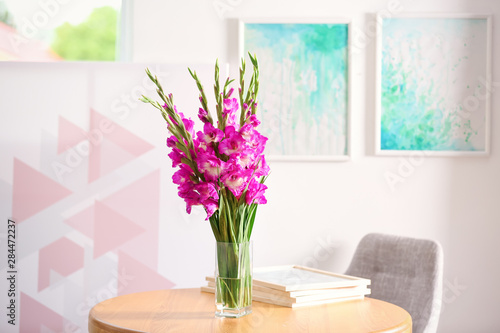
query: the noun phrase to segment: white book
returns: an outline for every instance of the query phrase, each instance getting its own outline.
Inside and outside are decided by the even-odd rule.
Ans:
[[[300,307],[320,305],[340,302],[356,300],[360,300],[364,299],[364,295],[355,296],[347,297],[341,297],[329,299],[320,300],[304,302],[299,303],[293,302],[287,300],[279,299],[275,299],[256,295],[252,295],[252,300],[276,305],[294,308]],[[215,288],[206,286],[202,286],[201,289],[204,292],[215,293]]]

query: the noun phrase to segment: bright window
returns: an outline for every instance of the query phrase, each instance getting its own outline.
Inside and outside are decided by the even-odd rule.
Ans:
[[[120,26],[122,14],[122,0],[87,0],[83,1],[69,0],[0,0],[0,60],[15,61],[111,61],[120,60],[128,56],[122,54],[124,49],[120,44],[120,39],[124,37],[120,32]]]

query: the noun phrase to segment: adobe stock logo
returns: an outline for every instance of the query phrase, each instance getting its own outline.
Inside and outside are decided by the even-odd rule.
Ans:
[[[412,151],[408,157],[403,158],[399,158],[399,163],[396,172],[387,171],[384,173],[384,177],[388,185],[393,193],[396,189],[396,185],[399,183],[403,183],[411,176],[415,173],[417,167],[421,166],[425,161],[425,157],[429,155],[429,153],[425,151]]]
[[[74,169],[78,167],[84,160],[84,158],[88,157],[91,151],[91,146],[99,146],[102,142],[105,135],[113,132],[115,128],[115,125],[107,119],[103,118],[99,123],[97,128],[92,129],[89,133],[82,131],[82,135],[88,140],[79,143],[75,148],[71,148],[65,158],[65,164],[54,160],[51,164],[53,170],[59,182],[63,184],[63,176],[67,173],[72,173]]]
[[[137,84],[131,87],[129,91],[121,93],[119,97],[115,98],[111,103],[110,110],[111,108],[111,113],[115,114],[121,121],[129,117],[131,110],[137,108],[137,106],[144,103],[139,100],[143,95],[147,95],[151,92],[156,91],[156,85],[151,81],[147,75],[142,78],[141,84]],[[171,73],[163,70],[161,66],[156,66],[154,74],[159,80],[167,80]]]
[[[14,33],[10,33],[8,38],[14,50],[18,52],[20,46],[27,43],[36,36],[39,31],[47,26],[52,18],[59,14],[61,9],[61,5],[65,5],[73,0],[41,0],[38,2],[39,10],[35,11],[31,18],[23,17],[17,30],[19,34]]]

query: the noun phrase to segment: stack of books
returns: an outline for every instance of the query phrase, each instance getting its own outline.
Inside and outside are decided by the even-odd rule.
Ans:
[[[252,300],[256,301],[294,308],[298,307],[318,305],[351,300],[363,299],[365,295],[370,294],[369,286],[371,282],[367,279],[328,272],[301,266],[294,265],[292,266],[285,266],[256,268],[253,272],[253,281]],[[215,278],[210,276],[206,278],[208,285],[201,287],[201,291],[215,293]]]

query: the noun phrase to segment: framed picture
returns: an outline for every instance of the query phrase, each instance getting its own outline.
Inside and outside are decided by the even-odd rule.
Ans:
[[[284,266],[279,266],[259,268],[254,269],[253,278],[255,285],[265,286],[266,287],[284,291],[298,291],[312,289],[343,288],[362,286],[367,286],[371,284],[371,280],[362,278],[340,274],[330,272],[312,268],[296,265],[286,265]]]
[[[239,52],[241,57],[249,52],[258,56],[260,72],[259,104],[258,109],[261,133],[269,138],[266,148],[270,160],[303,160],[310,161],[349,160],[349,65],[349,36],[350,32],[348,20],[322,21],[314,21],[282,20],[278,21],[264,20],[241,20],[239,24]]]
[[[489,148],[491,76],[491,15],[449,14],[407,14],[388,17],[378,16],[376,86],[376,155],[408,155],[420,152],[430,155],[447,156],[485,156],[489,154]]]

